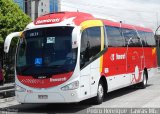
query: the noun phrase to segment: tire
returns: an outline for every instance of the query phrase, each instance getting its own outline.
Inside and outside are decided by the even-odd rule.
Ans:
[[[145,89],[147,86],[148,79],[147,78],[147,71],[144,71],[143,76],[143,80],[140,84],[139,82],[139,86],[141,89]]]
[[[104,98],[104,86],[102,81],[100,81],[98,85],[97,94],[97,95],[94,99],[95,104],[97,104],[97,105],[102,103]]]

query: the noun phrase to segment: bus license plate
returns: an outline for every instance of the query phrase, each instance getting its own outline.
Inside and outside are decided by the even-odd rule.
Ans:
[[[38,95],[38,99],[48,99],[48,95]]]

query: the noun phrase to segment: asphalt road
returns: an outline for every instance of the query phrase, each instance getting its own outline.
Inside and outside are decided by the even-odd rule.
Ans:
[[[31,113],[40,114],[45,113],[43,114],[63,113],[72,113],[83,114],[88,113],[92,114],[97,113],[116,114],[160,114],[160,72],[159,74],[155,74],[155,76],[149,79],[147,88],[146,89],[142,89],[130,87],[125,88],[109,93],[102,104],[98,105],[94,105],[88,100],[81,102],[77,104],[28,104],[23,104],[23,105],[18,103],[14,100],[9,102],[0,103],[1,112],[8,112],[5,114],[23,113]],[[129,111],[127,112],[125,113],[125,111]]]

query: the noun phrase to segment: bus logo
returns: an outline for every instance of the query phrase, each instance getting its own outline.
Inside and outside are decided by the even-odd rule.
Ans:
[[[54,18],[56,19],[51,19],[39,20],[35,23],[37,24],[42,24],[53,23],[57,23],[61,20],[58,18]]]
[[[53,78],[55,79],[51,78],[50,77],[50,82],[55,82],[66,81],[68,79],[65,77],[61,78]]]
[[[119,54],[115,53],[117,54],[111,54],[110,58],[112,62],[113,61],[116,59],[117,60],[122,60],[126,59],[126,54]]]

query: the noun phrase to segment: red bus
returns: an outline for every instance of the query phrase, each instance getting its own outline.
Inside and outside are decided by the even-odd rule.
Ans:
[[[149,77],[154,75],[157,69],[157,58],[155,41],[153,32],[151,29],[137,26],[120,23],[94,17],[90,14],[79,12],[61,12],[55,13],[47,14],[37,18],[34,22],[28,24],[24,31],[12,33],[6,37],[4,48],[4,52],[8,52],[11,39],[16,36],[20,37],[19,39],[16,56],[15,81],[16,79],[16,98],[21,103],[64,103],[79,102],[86,99],[94,97],[96,103],[102,103],[105,94],[112,91],[128,86],[136,84],[143,88],[147,87],[147,82]]]

